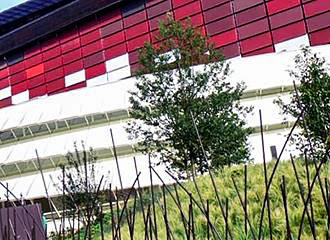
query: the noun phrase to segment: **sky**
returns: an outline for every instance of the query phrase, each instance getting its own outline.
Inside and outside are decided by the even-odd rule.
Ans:
[[[9,8],[24,2],[28,0],[0,0],[0,12],[5,10]]]

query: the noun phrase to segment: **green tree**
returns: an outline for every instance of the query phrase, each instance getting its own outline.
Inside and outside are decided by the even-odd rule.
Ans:
[[[229,65],[224,61],[224,57],[219,53],[205,36],[197,29],[193,27],[189,20],[182,24],[174,20],[169,16],[165,22],[159,22],[160,33],[158,37],[158,42],[155,46],[149,43],[145,44],[139,55],[140,68],[137,74],[136,90],[132,91],[130,99],[131,107],[130,115],[135,119],[128,123],[127,130],[132,138],[138,141],[138,150],[144,153],[150,153],[159,157],[161,162],[166,164],[169,169],[178,173],[180,177],[187,177],[190,172],[202,174],[208,170],[208,166],[216,169],[224,165],[242,163],[249,160],[249,151],[247,143],[247,138],[252,129],[246,127],[245,116],[251,109],[240,105],[239,100],[245,87],[242,83],[232,86],[226,78],[230,72]],[[195,121],[208,161],[204,157],[197,133],[195,129],[193,120]]]
[[[298,124],[302,131],[301,134],[296,134],[293,140],[301,151],[317,154],[318,158],[324,156],[330,144],[330,80],[329,69],[324,58],[320,57],[316,54],[311,52],[310,48],[303,48],[300,53],[295,58],[295,68],[290,71],[290,75],[297,84],[296,90],[292,92],[292,95],[289,102],[285,102],[280,99],[277,101],[284,113],[292,116],[296,118],[302,113],[301,121]]]

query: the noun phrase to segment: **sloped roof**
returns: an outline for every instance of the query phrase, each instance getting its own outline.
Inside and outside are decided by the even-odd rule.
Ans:
[[[25,2],[1,12],[0,13],[0,23],[1,35],[13,29],[23,25],[27,22],[46,14],[54,9],[74,0],[30,0]]]
[[[29,43],[46,36],[58,30],[98,12],[105,8],[111,7],[124,0],[30,0],[0,13],[0,56],[19,48]]]

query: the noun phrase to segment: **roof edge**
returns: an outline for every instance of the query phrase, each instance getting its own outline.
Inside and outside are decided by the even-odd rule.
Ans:
[[[18,28],[13,31],[7,33],[0,37],[0,56],[2,56],[26,45],[61,29],[71,24],[83,19],[100,11],[104,9],[119,3],[124,0],[105,0],[101,1],[81,0],[76,0],[53,11],[29,23]],[[49,27],[51,23],[51,27]]]

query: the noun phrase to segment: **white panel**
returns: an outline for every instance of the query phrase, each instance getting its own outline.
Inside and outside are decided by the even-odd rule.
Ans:
[[[114,71],[108,73],[108,79],[111,83],[112,82],[129,77],[131,76],[130,66],[126,66],[128,67],[124,67]]]
[[[294,56],[298,53],[294,52],[284,52],[286,53],[274,54],[265,54],[257,56],[247,57],[231,61],[231,67],[232,73],[229,77],[229,79],[233,84],[237,82],[244,82],[246,86],[246,90],[264,89],[273,87],[277,87],[287,85],[292,85],[292,79],[289,75],[288,70],[293,68],[294,62]]]
[[[267,162],[271,160],[272,160],[270,148],[271,146],[275,146],[277,150],[277,152],[278,158],[288,136],[289,135],[290,129],[285,129],[287,130],[283,130],[272,132],[265,132],[264,134],[265,154],[266,160]],[[254,160],[255,163],[262,163],[263,161],[261,135],[259,132],[258,134],[254,134],[250,136],[248,141],[249,141],[251,148],[251,156]],[[294,155],[292,156],[296,156],[300,153],[295,149],[295,146],[289,143],[288,143],[285,148],[282,155],[281,160],[290,160],[290,154]],[[298,133],[300,131],[297,129],[295,129],[294,133]]]
[[[29,91],[27,90],[25,91],[20,93],[12,96],[12,104],[18,104],[29,100]]]
[[[11,87],[7,87],[5,88],[0,90],[0,100],[7,98],[11,96]]]
[[[161,57],[167,57],[168,59],[167,63],[171,63],[175,61],[176,59],[174,53],[175,50],[173,50],[168,52],[167,52],[160,55],[158,56]],[[160,61],[157,57],[155,60],[156,63],[159,63]],[[181,56],[180,57],[181,59]]]
[[[6,186],[6,183],[13,194],[18,197],[22,193],[25,199],[29,199],[45,197],[45,189],[41,175],[38,173],[27,176],[22,176],[18,178],[13,178],[2,181]],[[96,176],[96,182],[99,182],[102,176],[104,176],[101,188],[101,190],[108,188],[111,182],[112,188],[121,188],[116,163],[113,158],[105,161],[98,162],[94,165]],[[119,167],[121,174],[123,186],[125,188],[130,188],[133,184],[136,178],[136,174],[134,164],[133,157],[126,157],[122,158],[119,158]],[[54,170],[49,172],[48,171],[44,172],[44,176],[48,192],[50,196],[55,196],[62,193],[57,186],[60,184],[59,180],[62,174],[60,170]],[[136,158],[138,170],[141,173],[139,179],[141,187],[150,186],[150,178],[148,164],[148,156],[138,154]],[[174,182],[170,176],[166,174],[164,166],[155,166],[154,168],[161,177],[165,183],[172,183]],[[161,185],[162,183],[154,172],[152,174],[153,180],[153,184],[157,185]],[[6,192],[4,188],[0,188],[0,196],[4,196]],[[152,158],[152,164],[156,161]],[[137,182],[134,187],[138,187]],[[12,195],[9,199],[13,200]]]
[[[90,87],[104,84],[108,82],[107,75],[108,74],[104,74],[102,75],[101,75],[97,77],[90,79],[87,80],[87,87]]]
[[[38,108],[40,107],[40,103],[36,101],[30,101],[28,105],[24,103],[25,104],[20,104],[17,106],[23,106],[19,109],[21,109],[21,111],[25,111],[26,113],[24,117],[21,121],[20,124],[21,126],[30,125],[31,123],[40,122],[41,117],[43,113]],[[37,109],[39,110],[36,110]]]
[[[248,99],[245,99],[241,101],[242,106],[253,106],[254,108],[252,112],[245,117],[246,123],[247,121],[248,126],[254,127],[260,125],[259,114],[259,109],[261,110],[262,114],[263,124],[265,125],[281,123],[284,121],[284,115],[282,115],[282,111],[278,105],[279,104],[277,104],[273,102],[279,98],[279,97],[284,100],[283,101],[287,102],[290,98],[290,97],[289,93],[284,95],[278,95],[266,97],[260,97]],[[287,116],[287,121],[292,121],[296,120],[293,117]]]
[[[102,91],[102,96],[109,96],[107,97],[103,97],[102,99],[103,101],[101,106],[103,111],[115,110],[122,109],[128,109],[129,105],[129,98],[130,94],[127,92],[133,89],[135,82],[136,78],[129,78],[124,80],[107,84],[107,89],[103,89],[103,86],[100,86],[98,90]],[[112,100],[108,101],[110,96]]]
[[[275,44],[275,48],[276,52],[289,51],[299,50],[302,46],[309,46],[309,40],[308,35],[303,35],[303,36],[286,41],[285,41],[281,43]]]
[[[26,108],[27,103],[23,104],[20,104],[15,106],[15,105],[8,108],[1,109],[0,120],[2,122],[1,126],[1,130],[9,129],[10,128],[19,126],[27,113],[27,109]],[[28,102],[28,105],[31,105],[31,102]]]
[[[82,70],[69,75],[65,76],[65,85],[66,87],[71,86],[80,82],[85,81],[86,77],[85,79],[85,71],[84,69]]]
[[[37,150],[40,158],[52,156],[59,154],[65,154],[69,151],[74,152],[74,143],[76,142],[78,146],[83,142],[87,147],[91,147],[94,149],[111,147],[110,128],[113,130],[114,140],[117,146],[122,145],[131,144],[135,142],[128,139],[128,134],[125,130],[126,123],[124,121],[123,123],[113,124],[110,126],[105,126],[77,131],[50,137],[38,139],[9,146],[8,147],[0,148],[0,163],[7,162],[23,161],[35,158],[36,156],[35,150]]]
[[[106,62],[106,68],[107,72],[110,72],[126,66],[129,65],[129,59],[128,54],[125,54],[118,57],[111,59],[107,61]]]

